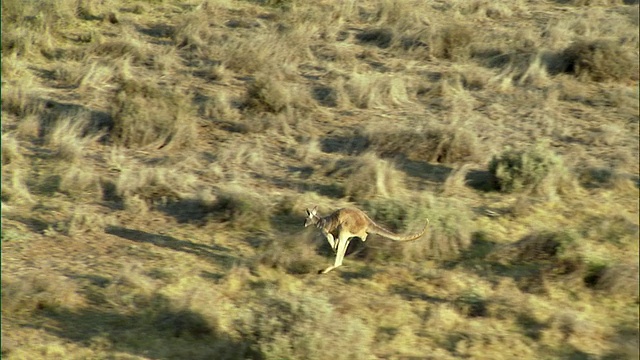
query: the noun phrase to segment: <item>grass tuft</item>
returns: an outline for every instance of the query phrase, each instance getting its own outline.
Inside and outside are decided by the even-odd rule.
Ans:
[[[83,305],[83,300],[75,283],[65,277],[44,273],[28,273],[21,276],[10,275],[2,277],[2,307],[3,313],[19,314],[30,313],[36,313],[42,311],[46,311],[54,313],[62,311],[65,309],[73,309]]]
[[[390,161],[381,159],[372,153],[366,153],[359,156],[352,162],[347,165],[341,164],[336,164],[337,168],[337,174],[343,174],[346,176],[345,181],[345,193],[352,201],[359,201],[381,197],[392,197],[405,192],[405,187],[402,174]]]
[[[565,49],[562,54],[565,68],[565,72],[574,74],[578,77],[595,81],[606,81],[637,80],[639,70],[637,57],[629,50],[617,42],[609,39],[597,39],[595,40],[581,40],[577,41]]]
[[[221,188],[216,194],[217,199],[212,206],[210,218],[228,224],[232,229],[250,231],[265,232],[271,229],[270,218],[272,213],[270,204],[262,197],[258,195],[247,191],[241,187],[232,185]]]
[[[480,159],[481,155],[480,145],[476,135],[466,128],[455,125],[441,125],[417,129],[402,128],[388,129],[372,129],[367,131],[366,135],[369,142],[369,148],[384,157],[394,157],[400,155],[412,160],[417,161],[444,163],[455,163],[465,161],[476,161]]]
[[[163,89],[159,85],[131,80],[126,81],[116,95],[111,111],[114,125],[110,133],[110,139],[114,144],[131,148],[150,147],[157,148],[178,149],[192,146],[197,137],[196,120],[193,115],[191,100],[188,96],[175,90],[171,91]]]

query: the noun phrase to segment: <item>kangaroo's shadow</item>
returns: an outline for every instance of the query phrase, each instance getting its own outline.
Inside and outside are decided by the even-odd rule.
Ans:
[[[238,258],[228,254],[229,249],[218,245],[211,245],[199,244],[184,240],[180,240],[170,236],[165,235],[153,234],[138,230],[124,228],[117,226],[109,226],[105,231],[106,233],[120,237],[129,240],[141,243],[146,243],[199,256],[230,267],[238,261]]]

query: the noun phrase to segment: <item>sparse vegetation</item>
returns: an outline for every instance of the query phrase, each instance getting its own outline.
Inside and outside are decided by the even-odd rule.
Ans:
[[[5,359],[327,359],[447,359],[472,358],[565,359],[638,359],[639,156],[638,57],[638,2],[601,0],[539,1],[444,0],[282,1],[166,0],[158,1],[2,1],[2,353]],[[366,242],[352,241],[344,265],[326,275],[317,275],[335,256],[316,228],[302,228],[305,208],[317,205],[325,215],[340,207],[358,206],[377,222],[397,233],[416,233],[430,220],[425,236],[413,242],[395,242],[371,235]]]

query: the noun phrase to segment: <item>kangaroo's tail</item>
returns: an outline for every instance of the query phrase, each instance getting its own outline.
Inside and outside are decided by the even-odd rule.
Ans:
[[[415,240],[423,236],[426,231],[429,224],[429,219],[427,219],[424,228],[419,232],[414,234],[406,235],[399,235],[392,232],[379,225],[369,218],[368,232],[372,233],[377,234],[392,240],[397,241],[410,241]]]

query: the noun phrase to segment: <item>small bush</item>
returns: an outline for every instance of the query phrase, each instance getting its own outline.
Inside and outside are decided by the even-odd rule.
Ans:
[[[445,163],[454,163],[464,161],[474,161],[479,159],[481,152],[477,136],[472,132],[463,127],[453,125],[428,127],[422,130],[408,129],[389,129],[368,131],[367,136],[370,149],[385,157],[393,157],[402,155],[411,160],[418,161]]]
[[[526,190],[532,190],[551,195],[557,192],[567,192],[573,185],[573,179],[564,164],[561,158],[550,150],[544,148],[539,145],[526,150],[517,150],[509,149],[503,152],[499,155],[493,157],[489,164],[489,171],[493,176],[500,191],[505,192],[520,192]]]
[[[360,318],[349,316],[343,316],[336,311],[328,298],[320,294],[304,290],[295,292],[291,291],[270,289],[261,291],[257,296],[260,304],[253,307],[252,316],[238,322],[238,329],[244,338],[250,339],[256,349],[262,354],[264,359],[368,359],[372,357],[371,349],[374,338],[373,333]],[[326,339],[338,337],[343,340],[335,344],[327,343]],[[336,322],[340,322],[341,326],[335,327]]]
[[[574,43],[564,50],[562,54],[565,72],[572,73],[579,77],[597,81],[638,79],[638,72],[639,70],[637,58],[628,50],[622,45],[612,40],[606,39],[597,39],[595,40],[581,40]]]

